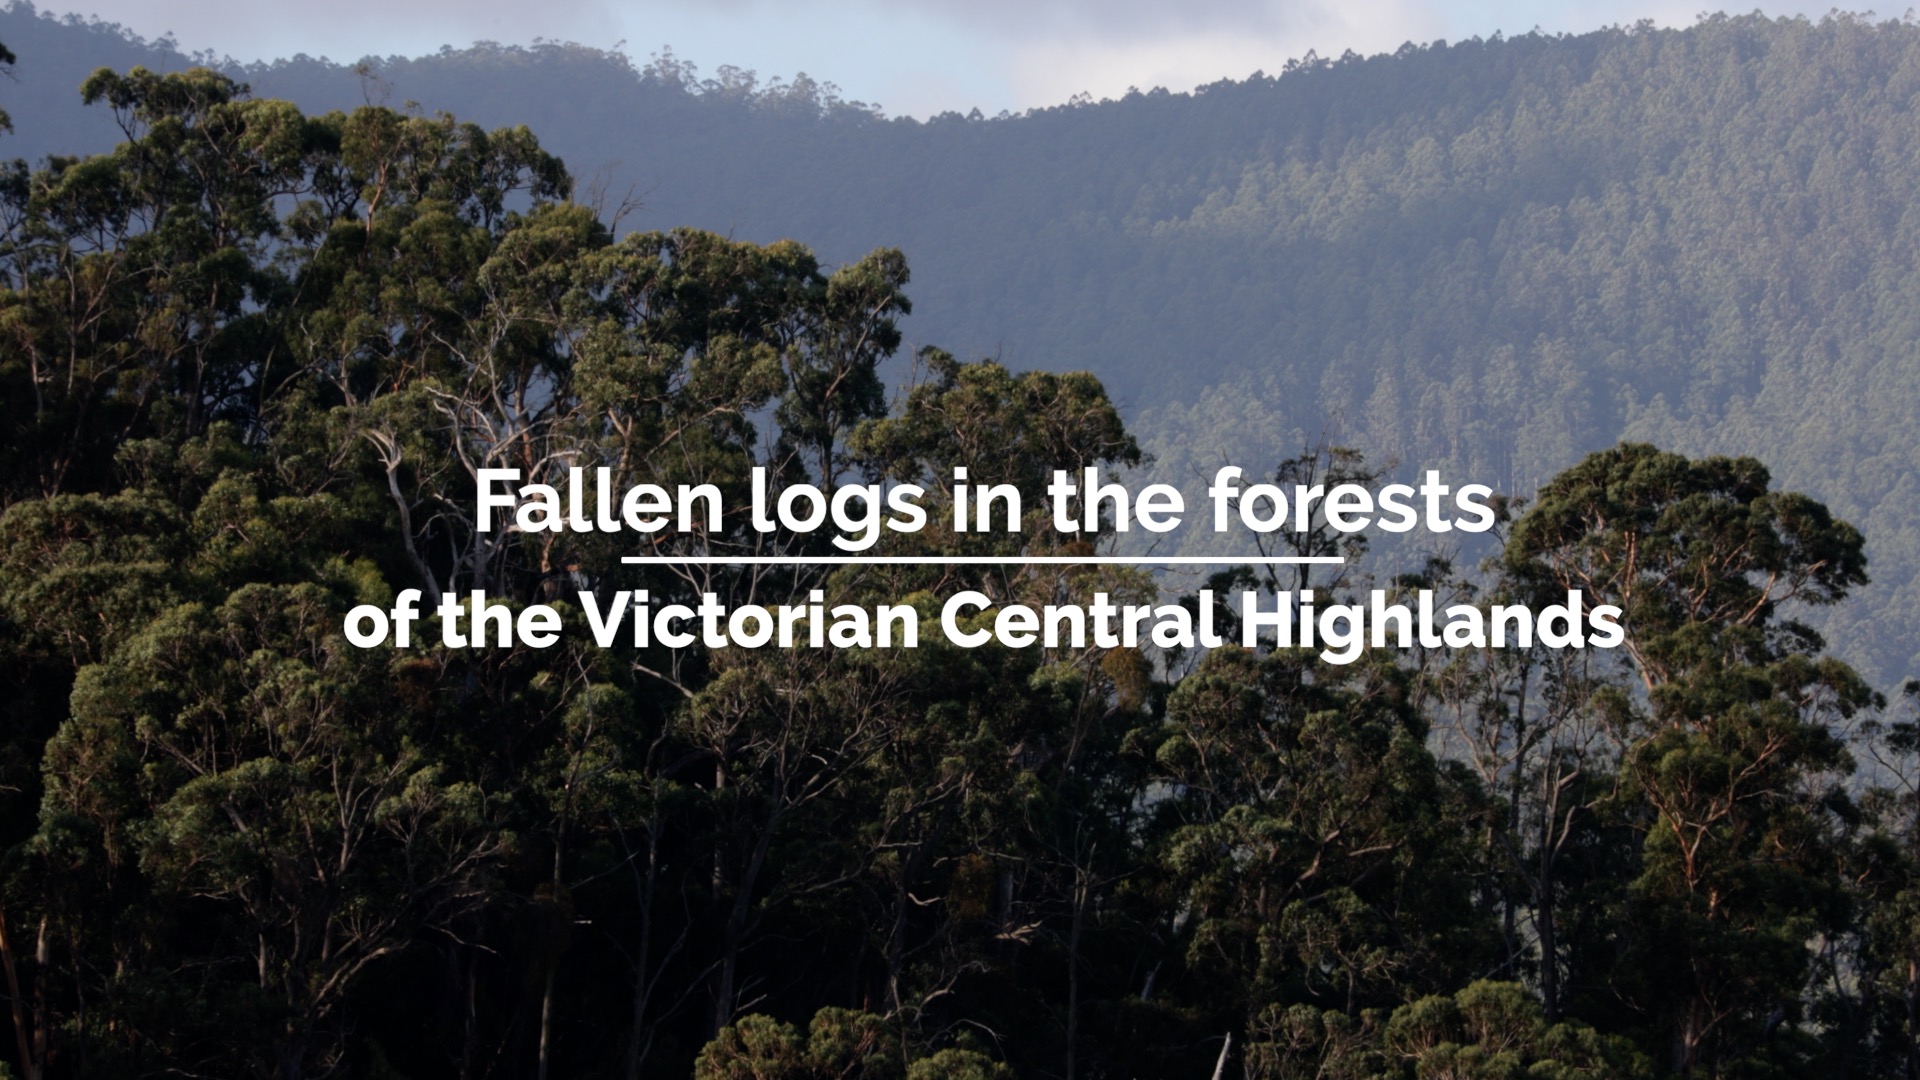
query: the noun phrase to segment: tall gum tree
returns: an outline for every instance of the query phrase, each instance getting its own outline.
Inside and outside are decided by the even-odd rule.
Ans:
[[[1535,507],[1517,523],[1505,553],[1510,572],[1548,596],[1579,589],[1586,603],[1620,606],[1629,668],[1643,690],[1641,726],[1623,765],[1645,832],[1637,875],[1629,886],[1625,908],[1637,928],[1615,978],[1644,1018],[1652,1044],[1676,1073],[1721,1075],[1751,1070],[1779,1050],[1773,1036],[1801,996],[1815,936],[1836,930],[1843,892],[1834,849],[1852,763],[1839,733],[1855,714],[1883,703],[1846,664],[1821,654],[1825,643],[1781,609],[1789,603],[1832,604],[1867,581],[1861,534],[1808,496],[1771,490],[1766,469],[1750,458],[1693,460],[1635,443],[1591,455],[1541,488]]]

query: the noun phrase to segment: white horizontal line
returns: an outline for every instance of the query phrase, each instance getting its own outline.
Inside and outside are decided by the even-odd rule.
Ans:
[[[1334,556],[1013,556],[719,556],[625,556],[622,563],[645,565],[1155,565],[1341,565],[1345,559]]]

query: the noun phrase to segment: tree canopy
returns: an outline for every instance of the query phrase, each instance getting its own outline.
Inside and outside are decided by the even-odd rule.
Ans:
[[[1146,464],[1102,380],[920,350],[917,374],[890,396],[881,367],[906,346],[909,264],[889,247],[833,265],[794,240],[760,244],[690,228],[619,233],[532,132],[378,107],[308,113],[207,68],[169,73],[97,71],[82,91],[124,134],[113,151],[11,168],[0,193],[0,681],[0,983],[12,1036],[0,1058],[19,1077],[229,1076],[1198,1077],[1898,1076],[1918,1069],[1916,729],[1805,622],[1868,581],[1863,534],[1750,458],[1690,458],[1630,442],[1573,463],[1506,521],[1500,555],[1473,569],[1341,545],[1355,565],[1324,591],[1433,589],[1481,605],[1575,587],[1625,610],[1620,651],[1378,649],[1338,666],[1309,649],[1057,647],[757,649],[592,643],[582,607],[618,592],[937,606],[961,588],[1003,604],[1159,596],[1164,583],[1130,568],[914,564],[912,556],[1087,551],[1112,535],[1057,534],[1039,511],[1013,532],[886,535],[902,565],[625,565],[633,537],[478,528],[473,497],[482,467],[563,483],[569,468],[605,468],[618,483],[708,484],[736,496],[759,468],[776,484],[936,480],[961,463],[1039,506],[1050,468]],[[344,613],[409,589],[553,605],[575,630],[553,645],[349,645]],[[738,510],[650,534],[662,555],[820,554],[817,535],[756,529]],[[1271,473],[1385,482],[1359,451],[1315,443]]]

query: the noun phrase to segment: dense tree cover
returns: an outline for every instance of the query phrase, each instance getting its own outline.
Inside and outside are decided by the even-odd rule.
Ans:
[[[889,119],[814,79],[768,80],[726,67],[708,77],[666,52],[645,63],[581,45],[482,46],[345,65],[306,57],[223,69],[314,113],[372,102],[450,111],[488,126],[529,124],[576,169],[583,200],[636,229],[694,225],[760,243],[798,236],[835,264],[887,244],[912,256],[921,311],[900,324],[907,337],[1021,367],[1088,369],[1104,381],[1167,480],[1184,484],[1220,460],[1275,459],[1329,427],[1382,460],[1452,470],[1524,492],[1592,450],[1632,437],[1698,454],[1762,455],[1783,478],[1866,526],[1879,572],[1860,602],[1822,615],[1839,652],[1883,681],[1918,673],[1909,613],[1920,601],[1920,503],[1909,417],[1917,411],[1920,168],[1910,115],[1920,86],[1920,28],[1912,23],[1713,16],[1688,29],[1613,28],[1585,34],[1410,45],[1389,56],[1289,60],[1278,75],[1006,115]],[[98,110],[79,110],[71,90],[98,64],[176,71],[213,58],[18,3],[0,14],[0,35],[23,57],[5,91],[20,125],[15,154],[103,152],[122,136]]]
[[[611,212],[635,197],[625,228],[695,225],[756,242],[803,236],[828,262],[847,262],[884,243],[912,256],[920,311],[900,325],[909,338],[1026,367],[1093,370],[1116,397],[1164,478],[1184,482],[1219,459],[1275,459],[1331,423],[1378,459],[1452,470],[1525,492],[1590,451],[1633,437],[1696,453],[1754,454],[1867,529],[1878,572],[1863,601],[1822,617],[1838,649],[1883,680],[1915,672],[1910,619],[1920,591],[1912,415],[1920,405],[1915,376],[1919,175],[1911,117],[1920,69],[1920,28],[1908,22],[1713,17],[1683,31],[1638,27],[1406,47],[1393,55],[1291,61],[1279,75],[994,118],[885,119],[805,77],[775,84],[729,68],[707,77],[665,54],[648,63],[576,45],[488,46],[348,66],[304,58],[228,70],[311,111],[412,101],[491,125],[531,124],[582,178],[582,198]],[[182,69],[192,61],[167,42],[150,48],[104,26],[55,22],[14,7],[0,29],[22,58],[11,92],[23,155],[104,150],[120,137],[100,116],[75,112],[70,90],[98,63]]]
[[[1016,603],[1156,595],[1154,579],[1115,567],[623,566],[634,543],[665,554],[815,553],[819,536],[755,531],[741,512],[639,537],[476,529],[475,472],[499,464],[557,480],[569,466],[608,467],[618,482],[711,483],[738,498],[756,465],[784,484],[875,478],[942,486],[955,463],[1040,505],[1047,468],[1143,464],[1100,380],[919,352],[917,374],[890,406],[878,369],[902,345],[908,266],[888,248],[829,271],[799,243],[757,244],[690,229],[620,235],[576,200],[569,171],[529,133],[368,107],[316,115],[248,93],[223,74],[98,71],[83,90],[127,135],[111,153],[11,168],[0,191],[0,681],[0,965],[12,1076],[138,1076],[1259,1077],[1901,1076],[1920,1069],[1918,730],[1804,624],[1867,582],[1862,534],[1746,457],[1693,460],[1632,442],[1590,456],[1544,485],[1485,570],[1461,575],[1440,561],[1400,575],[1364,562],[1319,589],[1439,587],[1467,602],[1526,601],[1574,587],[1627,613],[1620,652],[1378,650],[1343,668],[1303,650],[959,649],[930,633],[916,649],[595,648],[581,621],[582,593],[914,603],[927,613],[962,586]],[[407,648],[348,646],[343,613],[406,588],[556,604],[576,626],[553,647],[444,648],[431,624]],[[1036,512],[1018,534],[893,534],[890,554],[1084,552],[1100,538],[1056,535]],[[1382,481],[1357,453],[1318,446],[1275,471]]]

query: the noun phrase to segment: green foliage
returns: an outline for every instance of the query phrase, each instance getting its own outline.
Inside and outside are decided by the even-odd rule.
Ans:
[[[1372,1011],[1357,1020],[1340,1011],[1319,1011],[1310,1006],[1271,1007],[1252,1028],[1257,1036],[1246,1051],[1247,1076],[1261,1080],[1289,1080],[1308,1077],[1474,1080],[1566,1080],[1653,1076],[1649,1062],[1625,1039],[1601,1034],[1578,1022],[1548,1023],[1537,1001],[1519,984],[1478,980],[1451,994],[1429,995],[1387,1011]]]
[[[903,1070],[895,1049],[897,1042],[882,1019],[872,1014],[828,1007],[814,1014],[804,1038],[793,1026],[758,1014],[748,1015],[724,1028],[701,1052],[694,1069],[696,1080],[833,1080],[838,1077],[877,1080],[1009,1080],[1015,1075],[1008,1067],[977,1051],[950,1047],[914,1061]]]
[[[833,267],[793,240],[761,245],[691,228],[618,234],[533,134],[370,106],[316,116],[207,69],[95,73],[84,93],[123,130],[116,150],[17,170],[0,188],[0,679],[0,937],[15,1073],[55,1075],[516,1075],[890,1078],[1168,1075],[1482,1077],[1893,1075],[1913,1069],[1920,737],[1802,621],[1866,584],[1866,539],[1814,497],[1782,491],[1752,458],[1690,458],[1630,442],[1572,464],[1570,423],[1527,414],[1515,444],[1570,463],[1511,524],[1500,558],[1465,576],[1438,559],[1412,572],[1323,528],[1290,542],[1351,559],[1347,575],[1310,582],[1332,599],[1377,580],[1486,605],[1582,594],[1626,611],[1617,653],[1375,651],[1339,667],[1304,649],[957,648],[932,630],[944,597],[969,587],[1004,605],[1158,598],[1160,582],[1117,566],[942,566],[914,556],[1096,551],[1114,536],[1054,531],[1041,492],[1053,469],[1138,469],[1147,458],[1100,379],[959,360],[931,346],[890,408],[882,370],[906,338],[908,264],[890,247]],[[1383,199],[1417,241],[1460,245],[1461,273],[1421,275],[1421,290],[1476,280],[1460,228],[1508,236],[1500,176],[1603,202],[1625,231],[1658,230],[1620,190],[1592,193],[1526,135],[1524,99],[1410,121],[1332,92],[1362,72],[1398,71],[1416,91],[1461,54],[1517,64],[1492,84],[1529,86],[1555,69],[1602,87],[1669,63],[1674,36],[1645,30],[1297,67],[1278,86],[1316,101],[1281,170],[1234,202],[1152,203],[1099,226],[1178,245],[1227,221],[1269,223],[1274,251],[1318,253],[1298,294],[1401,344],[1299,379],[1378,379],[1379,409],[1403,409],[1393,348],[1441,358],[1420,391],[1432,415],[1448,353],[1370,300],[1336,311],[1361,274],[1333,242],[1374,236]],[[574,468],[607,470],[612,484],[715,484],[732,512],[643,538],[660,555],[816,554],[821,535],[759,531],[740,511],[752,469],[782,486],[850,480],[929,484],[929,528],[878,542],[905,565],[628,566],[633,537],[480,527],[472,498],[483,467],[566,488]],[[926,631],[917,648],[594,647],[585,609],[643,589],[650,602],[911,604]],[[691,91],[692,72],[665,59],[641,79],[681,103],[833,132],[1066,131],[1078,108],[1007,124],[886,125],[812,84],[763,89],[738,72]],[[1472,353],[1510,383],[1458,382],[1462,400],[1594,403],[1664,368],[1678,344],[1648,336],[1601,365],[1549,334],[1532,353]],[[435,601],[476,591],[509,609],[550,603],[568,629],[553,646],[445,647]],[[1010,532],[953,532],[948,474],[1016,487],[1028,511]],[[412,643],[357,649],[341,633],[347,610],[424,594]],[[1321,446],[1274,464],[1282,480],[1383,479],[1357,451]],[[1786,47],[1798,25],[1711,20],[1696,43]],[[1629,276],[1594,293],[1622,320],[1668,294]],[[1279,92],[1265,81],[1207,90],[1206,104]],[[1582,343],[1618,330],[1611,315],[1578,324]],[[1542,99],[1613,116],[1583,91]],[[1309,400],[1290,372],[1264,400]],[[1215,584],[1286,587],[1242,568]],[[1157,94],[1122,109],[1188,109]]]
[[[1503,1078],[1570,1080],[1585,1078],[1650,1076],[1649,1065],[1623,1039],[1599,1035],[1580,1023],[1547,1024],[1538,1005],[1518,984],[1477,981],[1451,996],[1432,996],[1397,1008],[1385,1024],[1381,1040],[1389,1059],[1411,1064],[1411,1076],[1493,1080]]]
[[[624,191],[643,192],[646,223],[685,223],[760,242],[804,236],[828,263],[851,262],[883,242],[912,256],[918,309],[902,332],[967,354],[997,353],[1013,367],[1088,368],[1104,380],[1167,481],[1188,486],[1199,466],[1274,456],[1328,425],[1378,459],[1441,468],[1522,494],[1589,452],[1628,438],[1695,454],[1761,455],[1788,486],[1814,494],[1874,537],[1877,589],[1820,617],[1841,654],[1884,683],[1908,675],[1914,654],[1903,618],[1920,589],[1914,442],[1905,435],[1920,395],[1910,367],[1915,334],[1916,144],[1908,120],[1920,31],[1909,21],[1840,14],[1814,19],[1712,14],[1684,30],[1637,23],[1583,33],[1408,44],[1387,55],[1300,59],[1272,75],[1034,110],[1021,117],[886,119],[812,79],[770,80],[731,67],[703,75],[668,53],[650,63],[574,44],[494,45],[344,65],[302,57],[225,72],[316,116],[384,99],[540,133],[614,213]],[[169,40],[146,44],[118,26],[50,17],[21,4],[0,15],[0,36],[33,64],[7,86],[20,133],[8,142],[24,158],[103,151],[124,136],[103,110],[83,110],[71,90],[99,65],[181,72],[196,63]]]
[[[1914,653],[1903,617],[1920,594],[1915,442],[1905,434],[1920,397],[1910,366],[1920,294],[1906,255],[1916,244],[1920,144],[1908,123],[1920,29],[1906,21],[1837,14],[1817,20],[1714,14],[1683,30],[1636,23],[1583,33],[1409,44],[1387,55],[1301,59],[1273,75],[1042,109],[1004,118],[882,119],[801,78],[775,88],[734,68],[704,78],[671,56],[649,65],[579,46],[489,47],[374,63],[376,90],[496,124],[530,124],[585,177],[606,170],[602,193],[645,192],[644,220],[692,224],[761,243],[801,235],[829,262],[850,262],[882,242],[912,256],[918,309],[902,332],[963,354],[1000,354],[1011,367],[1084,368],[1099,375],[1160,465],[1154,478],[1186,487],[1220,460],[1268,460],[1328,427],[1381,460],[1442,469],[1522,495],[1589,452],[1632,438],[1692,454],[1760,455],[1788,486],[1811,493],[1874,536],[1878,594],[1819,616],[1843,656],[1885,682],[1910,674]],[[370,86],[352,67],[299,59],[232,73],[316,113],[367,101]],[[0,34],[32,56],[56,48],[44,19],[14,18]],[[64,143],[22,131],[27,156],[108,146]],[[154,49],[121,64],[188,62]],[[65,95],[85,70],[41,92]]]
[[[841,1077],[884,1078],[901,1076],[900,1064],[889,1052],[890,1039],[879,1016],[829,1007],[815,1014],[804,1040],[792,1026],[761,1015],[749,1015],[724,1028],[702,1052],[695,1065],[694,1076],[700,1080],[811,1080]]]
[[[1674,1070],[1686,1072],[1705,1059],[1738,1060],[1783,1001],[1795,998],[1808,977],[1807,940],[1845,930],[1834,848],[1852,810],[1842,781],[1852,765],[1839,734],[1857,714],[1885,704],[1846,664],[1817,654],[1823,643],[1812,631],[1778,618],[1782,603],[1833,604],[1866,579],[1860,534],[1806,496],[1768,491],[1766,470],[1750,459],[1693,461],[1629,443],[1591,456],[1547,485],[1509,540],[1506,558],[1524,580],[1549,582],[1622,607],[1631,667],[1646,691],[1647,723],[1622,762],[1630,788],[1650,814],[1640,873],[1629,890],[1628,911],[1641,930],[1621,972],[1639,1003],[1672,1038]]]
[[[1378,668],[1342,678],[1298,652],[1252,653],[1231,648],[1212,651],[1170,694],[1156,771],[1181,794],[1157,808],[1169,819],[1162,859],[1190,914],[1188,962],[1196,979],[1241,988],[1250,1017],[1268,1000],[1305,1001],[1352,1010],[1399,1001],[1410,990],[1447,985],[1480,932],[1464,891],[1465,875],[1440,869],[1459,857],[1477,794],[1428,754],[1396,669]]]

